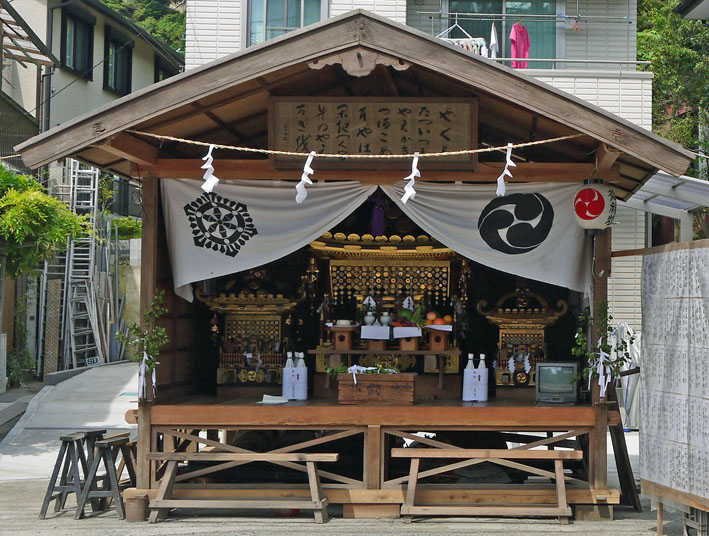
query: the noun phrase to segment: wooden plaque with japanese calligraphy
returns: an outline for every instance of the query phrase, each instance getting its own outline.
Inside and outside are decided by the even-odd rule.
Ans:
[[[477,148],[477,99],[471,98],[290,97],[271,97],[269,108],[269,148],[283,151],[352,154],[402,154],[444,152]],[[411,163],[409,159],[318,159],[317,168],[383,169],[410,169]],[[418,166],[422,169],[447,169],[476,170],[477,154],[464,154],[451,156],[421,159]],[[271,154],[270,161],[275,168],[291,168],[302,167],[305,158]]]

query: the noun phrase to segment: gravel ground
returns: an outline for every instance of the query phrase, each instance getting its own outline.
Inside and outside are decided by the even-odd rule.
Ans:
[[[126,535],[228,535],[252,536],[321,535],[353,536],[370,535],[431,535],[442,536],[468,534],[484,535],[513,534],[547,535],[552,534],[595,535],[656,535],[656,515],[647,501],[643,501],[644,511],[639,514],[627,508],[616,508],[616,519],[611,522],[573,522],[565,526],[544,521],[507,519],[423,519],[407,524],[400,520],[356,520],[337,517],[341,510],[333,505],[329,511],[334,517],[326,525],[315,525],[311,516],[304,515],[296,518],[275,518],[261,512],[255,516],[239,515],[215,516],[213,511],[203,516],[173,514],[167,521],[152,525],[147,523],[129,523],[118,519],[114,510],[78,521],[73,519],[75,501],[70,497],[65,510],[57,514],[50,512],[44,521],[37,518],[48,480],[16,480],[0,482],[0,535],[103,536]],[[665,513],[665,535],[680,536],[682,532],[680,513]]]

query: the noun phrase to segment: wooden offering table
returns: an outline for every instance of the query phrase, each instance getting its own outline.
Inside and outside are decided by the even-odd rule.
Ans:
[[[474,445],[489,445],[493,439],[504,448],[523,450],[544,446],[550,449],[583,447],[585,460],[594,460],[596,413],[592,406],[537,406],[529,402],[530,391],[519,390],[518,396],[484,403],[466,403],[454,401],[429,401],[408,406],[342,406],[327,400],[313,400],[274,406],[243,400],[216,404],[193,398],[177,404],[151,406],[150,489],[134,491],[155,497],[164,468],[157,462],[165,452],[190,452],[199,451],[262,454],[252,439],[260,434],[279,435],[279,446],[264,453],[339,453],[340,461],[318,469],[323,495],[331,503],[343,504],[345,515],[351,517],[399,517],[405,498],[409,469],[407,464],[391,456],[391,449],[415,441],[417,445],[439,449],[459,449]],[[438,504],[512,507],[551,506],[559,504],[558,486],[548,480],[559,475],[557,467],[544,465],[545,460],[520,460],[523,456],[510,455],[509,459],[472,459],[421,467],[416,488],[416,505]],[[248,462],[230,461],[181,467],[177,474],[172,495],[175,499],[226,500],[250,499],[296,499],[310,497],[305,464],[276,460],[271,464],[289,469],[290,476],[279,469],[269,478],[266,470],[249,473],[247,468],[240,468],[239,472],[228,476],[228,469]],[[569,505],[602,505],[610,508],[619,502],[619,491],[593,488],[587,478],[595,469],[578,461],[572,473],[564,473],[566,499]],[[488,461],[512,470],[518,477],[514,483],[482,484],[456,476],[459,469]],[[618,421],[617,413],[609,412],[609,421]],[[436,483],[425,480],[436,475]]]

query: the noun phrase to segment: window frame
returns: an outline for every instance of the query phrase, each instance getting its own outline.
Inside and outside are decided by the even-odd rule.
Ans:
[[[60,67],[65,70],[91,81],[93,77],[94,51],[94,29],[96,22],[96,18],[84,11],[66,7],[61,9],[61,32],[60,55]],[[67,64],[67,26],[70,18],[76,27],[77,24],[83,25],[87,28],[86,59],[86,64],[83,69]],[[74,38],[73,49],[77,50],[76,36],[78,32],[74,31]]]
[[[180,72],[172,65],[163,59],[159,54],[155,54],[154,59],[154,83],[161,82],[160,74],[163,73],[166,75],[161,79],[163,80],[172,77]]]
[[[251,21],[253,10],[253,0],[246,0],[247,8],[247,16],[243,18],[242,37],[242,48],[247,48],[268,41],[266,29],[268,6],[269,0],[263,0],[264,39],[258,43],[252,43],[251,26]],[[329,18],[329,0],[320,0],[320,15],[319,22]],[[289,30],[285,30],[286,33],[303,27],[305,12],[305,0],[300,0],[300,26]]]
[[[511,27],[514,22],[508,22],[508,19],[514,20],[514,16],[504,16],[499,20],[500,26],[498,29],[498,39],[504,48],[498,54],[499,57],[505,57],[509,45],[509,34]],[[563,23],[557,22],[555,25],[555,58],[552,59],[558,60],[566,57],[566,31]],[[555,13],[560,14],[566,14],[566,4],[565,0],[556,0],[556,8]],[[441,10],[445,13],[450,13],[450,0],[441,0]],[[566,69],[566,64],[558,61],[552,63],[552,70]],[[506,14],[507,10],[506,4],[506,0],[502,0],[502,5],[501,12]],[[531,70],[544,70],[549,68],[541,68],[533,66],[535,62],[530,63]],[[444,30],[446,26],[446,20],[442,19],[440,31]],[[511,62],[503,62],[507,65]],[[487,42],[487,36],[484,36]]]
[[[132,52],[135,42],[118,34],[113,32],[111,26],[105,24],[104,31],[104,50],[103,73],[103,89],[118,95],[123,96],[132,92]],[[109,84],[110,73],[109,64],[110,49],[111,44],[120,49],[121,53],[114,56],[120,59],[124,53],[127,57],[127,73],[125,73],[125,87],[120,88],[115,86],[116,72],[114,72],[114,87]],[[114,69],[117,69],[115,62]]]

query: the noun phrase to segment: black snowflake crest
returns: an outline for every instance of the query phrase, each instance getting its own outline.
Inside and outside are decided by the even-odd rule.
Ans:
[[[206,249],[210,249],[235,258],[242,246],[253,236],[257,234],[257,230],[249,213],[246,205],[224,198],[213,192],[205,192],[198,198],[184,206],[184,210],[190,224],[195,245]]]

